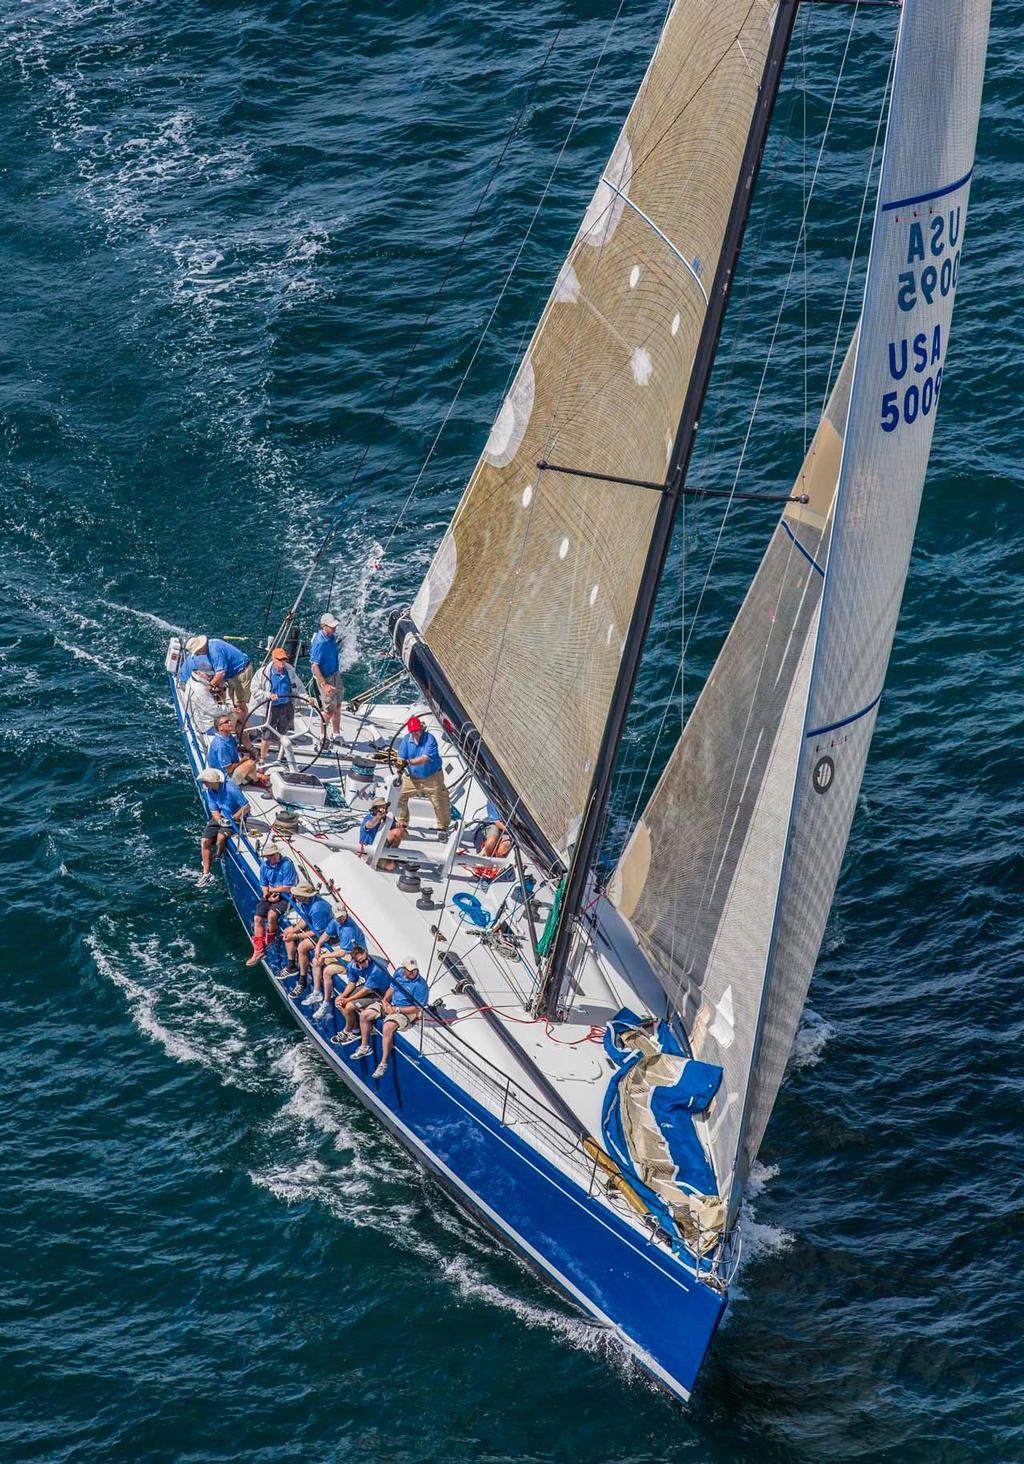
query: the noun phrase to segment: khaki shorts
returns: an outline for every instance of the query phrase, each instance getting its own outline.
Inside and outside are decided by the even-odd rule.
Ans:
[[[357,1010],[369,1012],[374,1019],[382,1015],[382,1002],[379,996],[367,995],[353,999],[353,1004]]]
[[[327,684],[327,690],[322,686],[319,679],[315,679],[316,692],[324,712],[328,713],[340,707],[343,691],[340,672],[324,678]]]
[[[243,671],[227,681],[227,688],[234,705],[248,705],[250,699],[253,677],[253,667],[251,661]]]
[[[399,1011],[393,1011],[386,1014],[385,1021],[392,1022],[396,1025],[396,1030],[403,1031],[415,1023],[418,1018],[418,1013],[412,1015]]]

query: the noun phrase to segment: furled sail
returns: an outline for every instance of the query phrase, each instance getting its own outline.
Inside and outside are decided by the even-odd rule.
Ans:
[[[861,322],[851,374],[848,358],[826,417],[850,395],[831,527],[817,547],[787,509],[780,532],[793,534],[789,566],[807,571],[804,594],[778,565],[778,530],[699,704],[623,856],[613,892],[685,1019],[697,1055],[723,1066],[726,1076],[705,1128],[706,1143],[733,1214],[768,1120],[792,1045],[845,851],[905,582],[942,379],[970,185],[988,29],[989,0],[904,0]],[[679,872],[659,869],[671,826],[673,851],[684,850]],[[691,839],[701,853],[685,857]]]
[[[651,490],[599,482],[536,468],[543,459],[579,469],[661,482],[665,475],[764,68],[774,9],[769,0],[676,0],[635,102],[467,488],[409,615],[501,770],[554,850],[564,854],[578,830],[655,519],[658,495]]]

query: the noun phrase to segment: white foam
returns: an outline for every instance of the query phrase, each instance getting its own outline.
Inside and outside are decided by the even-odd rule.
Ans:
[[[54,643],[75,659],[92,665],[110,679],[137,690],[141,690],[132,678],[117,670],[99,657],[70,642],[65,641],[61,637],[54,635]]]
[[[804,1012],[791,1050],[790,1059],[796,1069],[812,1067],[820,1062],[825,1046],[834,1034],[834,1027],[820,1015],[808,1008]]]
[[[253,1092],[265,1085],[271,1049],[287,1039],[277,1036],[272,1044],[249,1041],[244,1027],[244,1010],[260,1001],[247,993],[222,986],[196,959],[194,947],[181,939],[162,945],[155,936],[143,941],[128,939],[126,953],[114,949],[115,930],[109,935],[93,930],[85,939],[98,971],[124,993],[131,1018],[139,1030],[162,1047],[169,1057],[185,1064],[195,1064],[215,1072],[226,1085]]]
[[[156,627],[170,634],[176,634],[180,636],[186,636],[190,633],[185,628],[168,621],[157,615],[120,603],[101,599],[99,603],[108,608],[128,614],[140,620],[150,623]]]
[[[766,1187],[779,1173],[778,1165],[767,1166],[755,1161],[750,1172],[740,1210],[738,1224],[741,1245],[739,1266],[730,1289],[733,1300],[744,1300],[747,1294],[739,1281],[747,1267],[754,1262],[781,1253],[794,1244],[794,1235],[781,1228],[758,1221],[753,1202],[762,1195]]]

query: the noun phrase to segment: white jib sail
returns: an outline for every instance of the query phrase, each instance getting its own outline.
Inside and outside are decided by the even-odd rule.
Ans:
[[[734,1176],[733,1210],[762,1138],[796,1033],[842,862],[879,704],[911,553],[945,365],[973,165],[988,33],[989,0],[904,0],[851,396],[786,850],[782,867],[759,1027]]]
[[[904,0],[859,338],[837,382],[798,486],[813,499],[806,510],[787,509],[716,666],[627,848],[610,890],[682,1016],[696,1055],[723,1067],[723,1088],[701,1128],[723,1194],[734,1212],[780,1085],[822,938],[850,828],[906,578],[941,383],[962,244],[987,38],[988,0]]]

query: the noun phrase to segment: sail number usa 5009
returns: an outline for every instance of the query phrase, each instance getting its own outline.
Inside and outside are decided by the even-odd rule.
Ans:
[[[909,313],[921,304],[945,315],[947,325],[960,267],[961,205],[922,220],[915,218],[905,224],[906,246],[901,259],[908,267],[897,272],[894,297],[899,311]],[[888,434],[931,414],[942,385],[943,323],[941,319],[911,335],[889,341],[887,351],[889,379],[900,384],[882,393],[880,407],[880,426]]]

